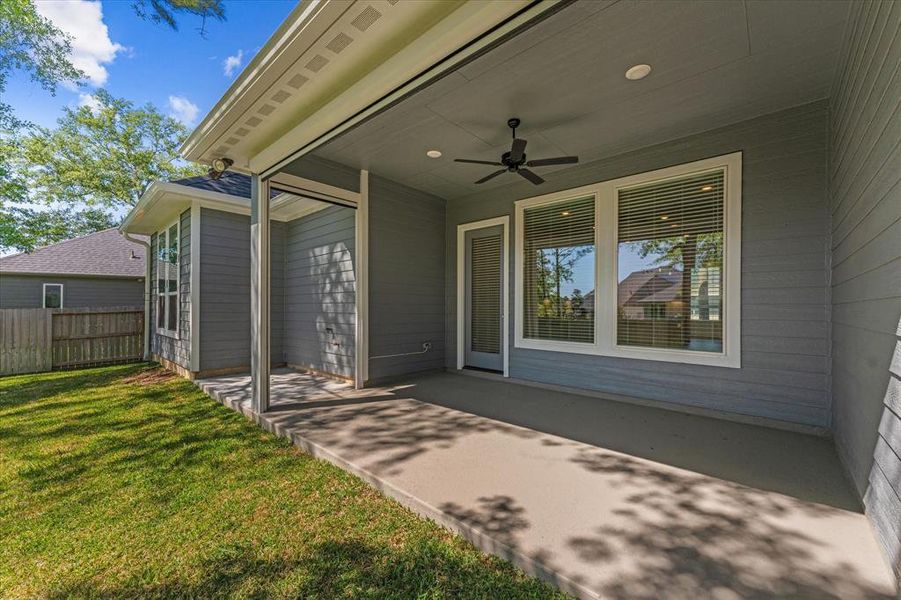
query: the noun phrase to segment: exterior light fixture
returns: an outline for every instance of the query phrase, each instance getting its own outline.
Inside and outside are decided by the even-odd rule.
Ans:
[[[441,157],[442,156],[442,152],[441,151],[436,149],[432,149],[427,151],[426,154],[429,158],[436,159]]]
[[[215,159],[211,162],[211,166],[208,172],[209,176],[214,180],[218,180],[227,169],[233,164],[233,160],[228,158],[223,157]]]
[[[651,66],[647,64],[639,64],[633,66],[626,71],[625,76],[628,80],[636,81],[645,78],[651,71]]]

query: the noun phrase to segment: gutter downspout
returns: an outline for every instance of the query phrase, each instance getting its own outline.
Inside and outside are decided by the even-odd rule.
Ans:
[[[142,240],[131,237],[129,233],[120,231],[120,234],[129,241],[141,245],[145,247],[145,270],[144,293],[144,328],[143,351],[143,360],[150,361],[150,336],[151,332],[150,313],[151,294],[150,293],[151,275],[150,271],[151,267],[151,248],[150,243]]]

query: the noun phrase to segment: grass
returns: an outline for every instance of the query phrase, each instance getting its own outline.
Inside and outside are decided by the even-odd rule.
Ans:
[[[340,469],[302,453],[210,399],[191,384],[145,364],[0,378],[0,598],[149,597],[459,598],[542,598],[563,596],[498,558],[486,556],[462,539],[417,516]]]

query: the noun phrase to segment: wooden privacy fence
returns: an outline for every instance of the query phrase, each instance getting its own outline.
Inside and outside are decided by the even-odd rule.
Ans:
[[[126,307],[74,309],[0,309],[0,375],[35,372],[141,360],[143,354],[144,314],[142,308]]]

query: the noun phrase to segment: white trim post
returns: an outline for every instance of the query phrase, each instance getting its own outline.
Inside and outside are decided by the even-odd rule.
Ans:
[[[200,313],[201,309],[200,284],[200,252],[201,230],[201,207],[198,201],[192,201],[190,217],[190,304],[189,312],[190,322],[190,356],[189,363],[191,371],[196,373],[200,371],[201,358],[200,353]]]
[[[369,299],[368,290],[369,212],[369,172],[365,170],[360,170],[360,191],[355,214],[355,245],[356,291],[355,297],[356,309],[355,338],[355,388],[362,389],[368,379],[369,353],[369,342],[368,311]]]
[[[269,181],[254,173],[251,179],[251,343],[252,411],[258,415],[267,411],[269,407],[270,342],[270,233],[269,210]]]

